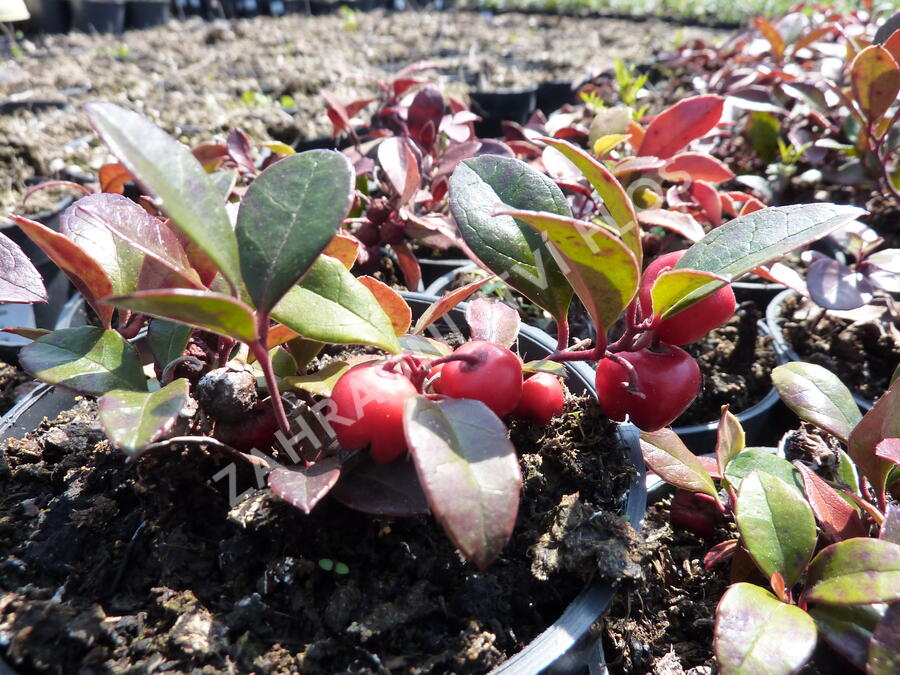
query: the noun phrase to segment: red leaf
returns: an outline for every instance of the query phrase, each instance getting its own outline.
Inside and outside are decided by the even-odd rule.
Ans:
[[[227,135],[226,146],[230,157],[243,173],[247,173],[256,174],[256,168],[252,159],[252,145],[248,136],[241,130],[237,128],[232,128]]]
[[[417,259],[407,243],[393,244],[391,246],[397,257],[407,288],[411,290],[417,290],[421,287],[422,277],[421,268]]]
[[[876,445],[875,452],[876,456],[889,461],[896,465],[900,465],[900,438],[888,438],[883,440]]]
[[[655,156],[667,160],[694,140],[703,136],[717,124],[721,117],[724,105],[724,98],[714,95],[702,95],[685,99],[657,116],[650,124],[640,145],[638,154],[642,156]]]
[[[776,28],[764,18],[760,17],[754,19],[754,25],[763,35],[770,44],[773,56],[777,61],[781,61],[784,54],[785,44],[784,40]]]
[[[473,293],[486,283],[497,278],[493,275],[489,276],[456,289],[446,294],[429,306],[417,321],[413,329],[414,334],[420,333],[430,325],[449,312],[460,303],[464,301]]]
[[[839,493],[826,482],[801,462],[797,461],[793,463],[800,471],[804,484],[804,489],[807,499],[825,534],[834,542],[854,537],[866,536],[865,529],[856,509],[841,497]]]
[[[738,539],[730,539],[719,543],[712,547],[705,555],[703,559],[704,569],[709,570],[715,566],[731,559],[738,548]]]
[[[418,162],[415,154],[410,146],[410,142],[405,137],[392,137],[384,140],[378,147],[377,154],[379,162],[387,175],[391,185],[399,197],[399,205],[405,205],[415,196],[420,184],[420,175]]]
[[[716,189],[707,182],[698,180],[692,183],[690,189],[692,197],[698,202],[703,212],[714,227],[718,227],[722,222],[722,207]]]
[[[125,183],[134,180],[131,174],[123,165],[116,163],[109,163],[100,167],[99,172],[99,180],[101,192],[123,194]]]
[[[393,289],[382,282],[370,276],[361,276],[357,279],[371,292],[390,320],[396,335],[400,336],[406,334],[411,324],[412,315],[410,307],[403,298]]]
[[[351,269],[357,260],[362,244],[357,238],[350,234],[345,232],[338,232],[326,247],[323,253],[339,260],[347,269]]]
[[[215,170],[228,155],[227,147],[222,144],[205,143],[193,148],[192,153],[194,156],[206,170]]]
[[[702,227],[692,215],[680,212],[662,209],[644,209],[637,212],[639,222],[646,225],[662,227],[678,234],[693,242],[699,241],[705,234]]]
[[[309,467],[277,467],[268,476],[268,484],[275,495],[290,503],[304,512],[308,514],[320,500],[334,487],[341,475],[341,465],[338,459],[334,457],[329,457],[315,463]]]
[[[518,336],[520,324],[520,318],[518,312],[513,308],[501,302],[488,300],[484,298],[477,298],[467,305],[466,312],[466,320],[471,331],[471,339],[492,342],[510,348]]]
[[[672,158],[662,169],[659,173],[665,178],[676,181],[684,180],[684,176],[678,176],[679,173],[687,174],[688,177],[694,180],[703,180],[711,182],[721,182],[734,178],[734,174],[722,161],[710,156],[697,153],[680,153]]]
[[[418,92],[410,105],[407,115],[407,124],[411,136],[418,141],[422,148],[429,153],[434,143],[436,131],[439,127],[444,114],[444,100],[442,94],[436,87],[428,86]]]

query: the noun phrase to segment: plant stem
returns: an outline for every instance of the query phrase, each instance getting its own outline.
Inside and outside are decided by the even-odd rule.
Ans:
[[[562,352],[567,349],[569,340],[569,326],[567,316],[560,317],[557,322],[557,343],[556,352]]]
[[[276,418],[280,429],[286,436],[290,437],[290,423],[286,414],[270,359],[268,350],[266,349],[268,328],[268,317],[260,315],[257,319],[257,329],[258,337],[257,341],[249,345],[263,372],[268,390],[272,401]]]

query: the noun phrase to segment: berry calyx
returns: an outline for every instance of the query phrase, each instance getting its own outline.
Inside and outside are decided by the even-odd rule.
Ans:
[[[406,400],[417,393],[416,388],[409,379],[401,374],[385,370],[382,363],[365,363],[351,369],[344,374],[333,388],[331,398],[335,405],[335,415],[331,421],[338,441],[346,450],[358,450],[368,445],[375,462],[389,462],[402,455],[407,449],[403,426],[403,411]]]
[[[549,373],[541,372],[533,375],[524,381],[521,398],[514,411],[514,415],[519,419],[539,425],[546,425],[556,416],[563,412],[565,404],[565,390],[559,378]]]
[[[624,421],[627,415],[635,426],[645,431],[654,431],[670,424],[684,412],[699,392],[701,381],[699,366],[689,354],[678,347],[661,344],[657,350],[644,349],[634,352],[619,352],[615,355],[629,364],[634,376],[625,365],[609,357],[600,361],[596,375],[596,386],[599,403],[609,419]],[[628,390],[633,378],[637,387],[637,392]]]
[[[659,322],[654,328],[654,332],[662,342],[672,345],[684,345],[698,341],[712,330],[724,324],[734,314],[736,303],[734,293],[730,285],[725,285],[692,306]],[[668,268],[674,267],[684,254],[684,250],[665,254],[655,259],[644,271],[638,296],[643,320],[649,318],[652,311],[651,289],[656,279]]]
[[[480,340],[473,340],[457,348],[452,354],[466,358],[459,360],[451,360],[444,363],[434,387],[437,392],[453,398],[467,398],[481,401],[499,417],[506,415],[514,410],[522,394],[523,384],[522,363],[518,356],[508,349],[500,345]]]

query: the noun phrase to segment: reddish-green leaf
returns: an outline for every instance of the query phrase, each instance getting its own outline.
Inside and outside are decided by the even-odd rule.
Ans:
[[[878,494],[883,494],[888,476],[894,464],[889,460],[876,456],[876,448],[883,439],[900,437],[900,381],[895,381],[868,412],[850,434],[848,452],[857,466],[872,484]]]
[[[328,493],[336,484],[341,475],[341,462],[335,457],[327,457],[310,466],[278,467],[272,470],[268,475],[268,484],[275,495],[291,504],[305,513],[309,513]]]
[[[900,465],[900,438],[887,438],[877,443],[874,454],[878,457],[889,461],[896,465]]]
[[[498,556],[511,535],[518,509],[521,475],[514,447],[510,441],[504,424],[482,402],[469,399],[450,399],[434,402],[420,395],[407,400],[404,416],[405,434],[422,487],[432,511],[453,542],[464,556],[483,569]]]
[[[98,402],[99,420],[107,435],[114,445],[128,454],[136,454],[145,446],[159,439],[173,427],[181,411],[188,399],[189,385],[188,380],[181,378],[154,392],[114,390],[103,395]]]
[[[35,221],[17,216],[11,216],[28,237],[63,271],[95,311],[100,319],[101,324],[107,328],[110,324],[114,308],[99,301],[114,291],[111,282],[105,271],[87,252],[64,236]]]
[[[884,521],[881,526],[878,538],[900,545],[900,506],[893,502],[889,502],[884,514]]]
[[[754,19],[754,25],[763,35],[770,44],[772,55],[776,61],[780,61],[784,57],[785,41],[775,26],[763,17],[758,17]]]
[[[888,607],[884,617],[875,628],[870,642],[867,669],[868,675],[896,675],[900,670],[900,604],[895,604]]]
[[[699,460],[684,444],[674,431],[667,427],[653,432],[641,432],[641,447],[644,460],[651,469],[665,481],[681,489],[706,494],[718,498],[714,482]]]
[[[870,121],[877,121],[896,100],[900,89],[900,68],[889,51],[881,45],[871,45],[857,54],[850,67],[850,75],[854,97],[860,108]]]
[[[253,342],[257,339],[255,318],[252,310],[242,302],[230,296],[212,292],[183,289],[172,289],[161,291],[143,291],[127,295],[109,297],[105,299],[110,304],[148,315],[180,322],[248,343]]]
[[[111,103],[91,102],[85,105],[88,117],[99,135],[112,152],[156,201],[184,235],[205,253],[234,287],[240,286],[240,267],[236,237],[224,205],[224,200],[200,164],[190,151],[142,116]]]
[[[193,329],[187,325],[163,319],[153,319],[149,322],[147,336],[149,345],[156,363],[163,368],[169,363],[183,354]]]
[[[732,459],[727,465],[724,477],[735,490],[739,489],[743,479],[753,471],[758,470],[779,478],[789,485],[801,496],[803,495],[803,485],[800,473],[790,462],[772,453],[765,448],[749,447]]]
[[[465,314],[467,323],[471,332],[471,339],[482,340],[502,345],[508,348],[512,346],[518,336],[521,320],[518,312],[513,308],[501,302],[488,300],[484,298],[478,298],[467,305]]]
[[[827,536],[834,542],[855,537],[864,537],[866,533],[861,519],[856,509],[849,503],[831,486],[801,462],[795,460],[794,464],[801,473],[804,483],[804,489],[807,500]]]
[[[414,196],[419,187],[420,177],[418,162],[408,140],[401,136],[393,136],[386,139],[379,144],[377,151],[378,161],[387,176],[391,186],[399,197],[399,205],[405,205]]]
[[[735,175],[726,165],[719,160],[709,155],[685,152],[672,157],[660,171],[660,175],[665,179],[678,182],[696,180],[702,180],[716,183],[732,179]]]
[[[728,407],[723,405],[717,430],[716,457],[719,473],[724,476],[728,464],[745,448],[745,432],[739,420],[729,411]]]
[[[803,497],[781,479],[761,471],[753,471],[742,480],[736,502],[735,519],[745,547],[766,578],[771,578],[774,572],[781,574],[787,586],[793,586],[799,579],[814,551],[816,542],[816,529],[814,515]]]
[[[820,604],[808,609],[810,616],[814,619],[820,634],[831,647],[862,671],[865,667],[872,633],[884,612],[872,606],[860,605],[835,606]]]
[[[885,602],[890,603],[900,601],[900,545],[874,538],[854,538],[833,544],[822,550],[813,560],[808,569],[804,599],[808,602],[822,602],[835,605],[866,604]]]
[[[643,248],[640,241],[641,233],[634,206],[626,191],[616,177],[601,163],[580,148],[563,140],[546,137],[538,138],[560,152],[579,169],[603,201],[603,206],[608,212],[616,226],[624,243],[633,252],[639,266],[642,262]]]
[[[811,656],[817,641],[816,625],[807,613],[797,607],[781,602],[765,589],[750,583],[739,583],[732,586],[723,596],[717,608],[714,638],[714,649],[721,675],[786,675],[796,672]]]
[[[711,273],[685,269],[673,269],[660,274],[655,280],[651,289],[652,309],[654,315],[659,315],[663,318],[668,318],[686,309],[703,298],[693,292],[701,288],[706,287],[718,280],[729,281]]]
[[[559,215],[526,211],[510,211],[505,213],[527,223],[543,236],[552,244],[551,251],[562,269],[566,271],[567,279],[597,327],[599,334],[605,335],[606,330],[616,321],[634,296],[639,284],[640,270],[634,255],[621,239],[607,229],[591,223]]]
[[[334,498],[345,505],[361,512],[384,516],[403,517],[427,513],[429,509],[427,500],[423,492],[413,463],[404,459],[388,463],[378,463],[366,458],[350,472],[344,474],[331,493]]]
[[[395,334],[399,336],[406,334],[409,330],[412,318],[411,309],[402,296],[389,286],[371,276],[360,276],[357,280],[369,290],[389,318],[394,329]]]
[[[427,327],[445,315],[471,295],[487,282],[495,280],[495,276],[489,276],[482,279],[469,283],[446,294],[430,305],[417,320],[412,332],[416,334],[422,333]]]
[[[658,208],[640,210],[638,214],[638,221],[644,225],[660,227],[671,231],[693,242],[697,242],[705,236],[702,225],[690,214]]]
[[[351,205],[355,175],[349,160],[342,153],[326,150],[312,150],[288,157],[268,167],[256,177],[241,202],[235,231],[238,243],[242,276],[252,299],[260,313],[267,314],[308,269],[334,237]]]
[[[351,235],[340,232],[338,232],[326,247],[323,253],[337,259],[348,269],[352,269],[358,257],[361,246],[361,242],[356,238]]]
[[[772,373],[772,381],[782,400],[798,417],[819,427],[846,443],[853,429],[862,419],[859,409],[851,393],[836,375],[821,366],[804,362],[793,362],[776,367]]]
[[[41,276],[28,257],[17,244],[5,235],[0,234],[0,302],[23,303],[42,303],[47,301],[47,296]]]
[[[323,397],[330,397],[333,387],[344,373],[351,368],[349,364],[343,361],[334,361],[314,372],[303,376],[292,375],[286,376],[285,380],[295,388]]]
[[[668,159],[686,146],[692,141],[703,136],[715,126],[721,118],[725,99],[716,95],[702,95],[684,99],[672,107],[656,116],[647,128],[643,139],[638,150],[638,156],[653,156],[663,159]]]
[[[38,338],[21,349],[19,359],[23,369],[37,379],[82,393],[98,396],[115,389],[146,391],[146,380],[135,348],[114,331],[89,326],[62,329]]]
[[[709,570],[716,566],[729,560],[733,557],[738,549],[739,539],[728,539],[715,545],[707,551],[703,558],[704,569]]]

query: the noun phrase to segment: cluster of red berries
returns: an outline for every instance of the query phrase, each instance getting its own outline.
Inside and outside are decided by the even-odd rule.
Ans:
[[[695,342],[726,322],[735,311],[735,296],[730,286],[726,285],[692,306],[669,318],[652,322],[653,339],[650,346],[634,351],[624,351],[616,353],[617,359],[604,358],[597,368],[596,383],[598,399],[609,419],[624,421],[627,414],[636,426],[649,432],[668,425],[681,415],[699,393],[701,381],[699,368],[695,360],[678,346]],[[651,287],[659,275],[676,264],[685,251],[678,251],[658,257],[644,271],[637,299],[642,319],[652,319]],[[636,382],[636,390],[631,387]]]
[[[452,359],[441,362],[430,369],[428,379],[435,394],[453,398],[466,398],[481,401],[500,418],[509,415],[538,424],[546,424],[564,409],[565,392],[559,378],[548,373],[537,373],[524,380],[521,359],[514,353],[501,345],[473,339],[454,350]],[[338,442],[347,450],[357,450],[369,445],[373,459],[378,462],[388,462],[402,455],[407,449],[403,426],[403,411],[406,400],[420,392],[408,375],[386,368],[384,362],[369,362],[355,367],[343,375],[333,389],[331,398],[335,405],[338,422],[334,426]]]

